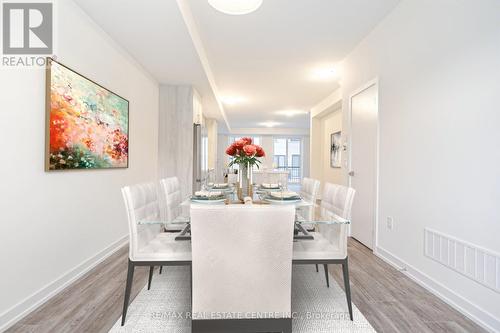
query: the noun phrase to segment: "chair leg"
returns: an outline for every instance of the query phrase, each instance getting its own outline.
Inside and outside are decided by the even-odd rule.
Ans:
[[[286,322],[283,328],[283,333],[292,333],[292,320],[290,320]]]
[[[163,274],[162,273],[163,266],[160,266],[159,273],[159,274]]]
[[[329,281],[328,266],[327,264],[324,264],[325,277],[326,279],[327,286],[329,289]]]
[[[152,278],[153,276],[154,266],[150,266],[149,276],[148,283],[148,288],[146,289],[150,290],[151,286]]]
[[[344,263],[342,263],[343,275],[344,280],[345,290],[347,301],[348,308],[349,310],[350,320],[353,321],[353,315],[352,308],[351,295],[349,278],[348,265],[348,258],[346,258]]]
[[[128,269],[126,285],[125,293],[123,310],[122,315],[122,319],[121,326],[124,326],[125,321],[128,308],[131,290],[132,285],[133,281],[134,271],[135,267],[133,262],[129,260],[128,263]]]
[[[319,272],[319,268],[317,263],[315,266],[316,266],[316,272]]]

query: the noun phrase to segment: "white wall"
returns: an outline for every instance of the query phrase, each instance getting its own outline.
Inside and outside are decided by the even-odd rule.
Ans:
[[[218,125],[216,120],[214,119],[207,118],[205,123],[206,123],[208,138],[208,169],[216,169],[218,164],[217,158],[218,158],[217,150],[218,142]]]
[[[262,158],[262,168],[272,169],[273,167],[274,145],[274,141],[273,136],[269,135],[260,135],[261,141],[261,145],[266,153],[266,157]]]
[[[340,168],[332,168],[330,165],[330,154],[331,134],[342,130],[343,143],[345,140],[345,133],[343,129],[342,96],[341,89],[338,89],[321,101],[311,109],[310,116],[310,139],[311,143],[310,160],[311,177],[320,181],[322,186],[327,182],[346,185],[347,181],[345,175],[345,158],[346,154],[342,151],[343,161]],[[322,191],[320,189],[320,197]]]
[[[44,173],[45,104],[45,69],[0,69],[0,143],[2,152],[0,198],[2,216],[0,226],[0,260],[2,267],[0,278],[0,332],[5,324],[87,268],[115,245],[123,244],[128,231],[126,216],[120,190],[123,185],[157,180],[157,145],[158,85],[96,26],[71,1],[59,1],[56,8],[59,25],[57,30],[58,44],[57,54],[58,60],[124,97],[130,101],[130,165],[128,169],[56,172]]]
[[[180,184],[183,199],[192,193],[193,183],[193,125],[195,93],[194,89],[190,86],[160,85],[159,120],[159,178],[178,177]]]
[[[356,47],[343,63],[343,109],[347,112],[349,95],[370,80],[379,77],[380,153],[380,196],[378,236],[378,250],[409,267],[411,272],[471,315],[500,331],[500,294],[489,289],[423,256],[424,227],[428,227],[500,253],[500,166],[499,96],[500,86],[500,2],[493,0],[467,1],[445,0],[423,0],[419,1],[404,1]],[[395,227],[391,232],[386,227],[385,221],[388,216],[394,217]]]
[[[324,116],[324,117],[320,119],[321,125],[321,176],[320,180],[322,185],[327,182],[337,184],[343,184],[344,180],[342,172],[342,168],[332,168],[331,165],[331,134],[342,130],[342,114],[341,110],[337,110]]]
[[[223,182],[223,173],[224,171],[227,167],[228,159],[226,154],[225,153],[225,149],[227,148],[229,140],[228,135],[219,132],[217,136],[217,158],[216,177],[217,181]]]

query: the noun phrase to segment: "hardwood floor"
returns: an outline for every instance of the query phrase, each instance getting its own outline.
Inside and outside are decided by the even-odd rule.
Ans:
[[[355,240],[350,239],[348,248],[352,297],[354,303],[378,332],[485,332],[484,330],[371,253],[371,251]],[[121,315],[127,266],[128,247],[124,247],[68,288],[6,331],[10,333],[25,333],[29,332],[46,333],[75,333],[84,332],[93,333],[108,332]],[[132,300],[147,282],[148,269],[144,267],[137,267],[131,296]],[[340,265],[331,265],[330,271],[339,284],[343,286]],[[163,272],[168,273],[168,269]]]
[[[127,270],[128,244],[108,258],[94,269],[39,308],[6,331],[10,333],[26,333],[30,332],[43,333],[76,333],[80,332],[91,333],[104,333],[109,331],[121,314]],[[135,271],[134,280],[131,296],[132,300],[146,283],[149,269],[145,267],[137,267]]]
[[[376,256],[366,247],[354,239],[350,239],[348,243],[349,264],[352,300],[367,319],[378,332],[417,332],[421,333],[432,332],[472,332],[477,333],[486,331],[454,309]],[[343,287],[342,273],[341,268],[336,265],[329,268],[331,273],[339,285]]]

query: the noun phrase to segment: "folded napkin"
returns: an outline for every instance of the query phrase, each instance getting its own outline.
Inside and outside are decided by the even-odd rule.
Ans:
[[[226,188],[230,185],[227,183],[216,183],[212,185],[214,186],[212,187],[217,188]]]
[[[279,184],[269,183],[263,183],[261,184],[262,188],[274,189],[279,188]]]
[[[219,197],[223,195],[223,193],[219,191],[197,191],[196,193],[195,191],[195,196],[198,197],[204,197],[208,198]]]
[[[282,199],[299,199],[300,197],[297,192],[290,191],[276,192],[278,191],[274,192],[271,192],[270,195],[272,197]]]

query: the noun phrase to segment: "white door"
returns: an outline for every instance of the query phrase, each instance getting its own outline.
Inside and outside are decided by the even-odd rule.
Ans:
[[[351,97],[351,147],[350,184],[356,191],[352,211],[351,236],[359,241],[369,248],[373,248],[376,212],[377,197],[378,133],[377,125],[378,121],[378,109],[377,105],[378,89],[375,83]]]

